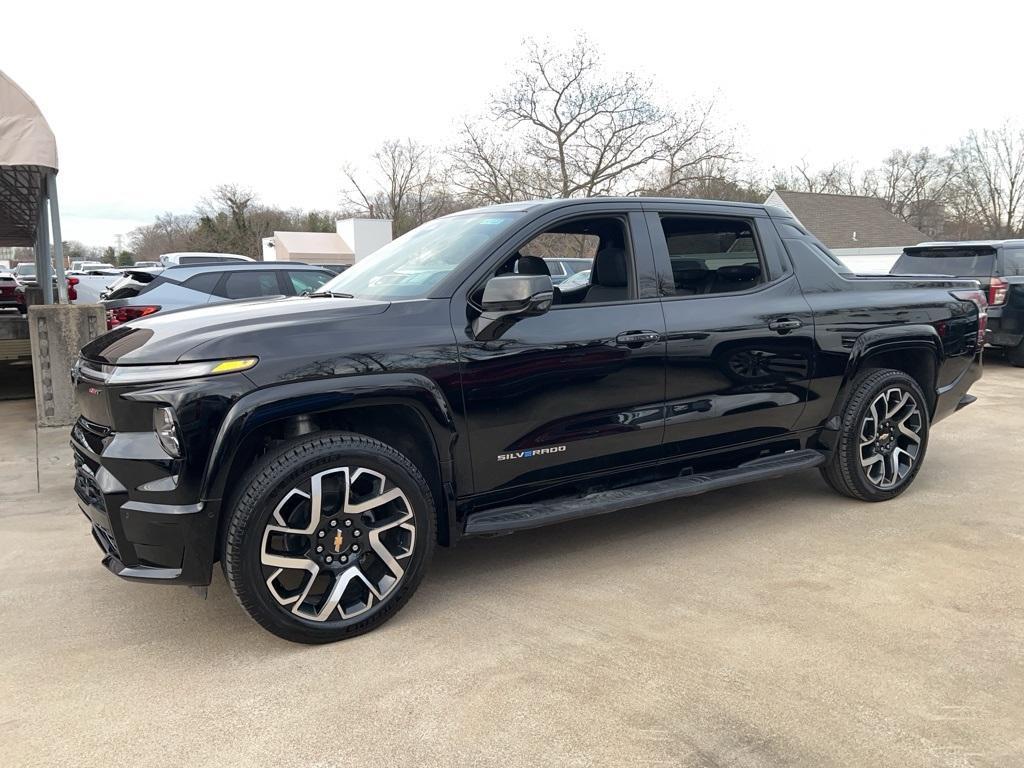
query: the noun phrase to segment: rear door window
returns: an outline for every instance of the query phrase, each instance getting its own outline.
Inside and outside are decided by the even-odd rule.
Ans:
[[[961,248],[930,248],[903,252],[889,273],[895,275],[905,274],[944,275],[959,277],[991,277],[995,268],[995,251],[990,248],[984,250]]]
[[[670,260],[676,296],[721,294],[749,290],[764,282],[764,274],[751,222],[739,219],[662,215],[661,222]]]
[[[239,271],[226,273],[224,280],[217,290],[218,294],[228,299],[239,299],[274,296],[281,296],[283,292],[279,284],[277,270],[261,270],[259,271]]]
[[[213,294],[216,286],[224,272],[205,272],[191,277],[184,281],[183,285],[188,288],[206,294]]]
[[[1024,248],[1004,249],[1002,256],[1002,274],[1008,276],[1024,276]]]

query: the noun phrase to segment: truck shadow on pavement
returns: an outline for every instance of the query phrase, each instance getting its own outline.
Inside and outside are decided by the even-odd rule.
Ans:
[[[600,589],[605,579],[618,585],[622,578],[602,572],[602,564],[621,563],[624,557],[635,564],[635,579],[642,581],[645,567],[667,558],[681,562],[711,546],[726,546],[740,535],[746,539],[764,529],[783,530],[808,524],[805,518],[819,516],[836,508],[836,498],[815,472],[716,492],[498,537],[465,539],[452,549],[437,548],[431,567],[415,595],[396,617],[371,633],[331,647],[357,653],[370,642],[378,653],[379,644],[418,627],[444,621],[450,614],[471,614],[478,604],[499,599],[506,613],[534,611],[528,585],[550,583],[550,579],[571,570],[570,586],[585,578],[587,588]],[[132,635],[152,631],[165,642],[202,649],[206,659],[217,664],[211,652],[219,648],[232,657],[248,652],[289,654],[323,647],[294,645],[270,635],[249,619],[235,601],[218,564],[206,601],[199,601],[188,589],[145,591],[144,596],[134,591],[131,610]],[[179,622],[189,630],[160,633],[159,627]],[[519,604],[507,589],[514,586],[527,592]],[[111,582],[110,589],[126,589],[126,585]]]
[[[459,542],[454,549],[438,548],[426,581],[445,588],[445,600],[465,577],[477,581],[552,564],[559,564],[573,558],[596,564],[620,560],[625,550],[641,570],[649,549],[661,550],[670,545],[680,558],[685,558],[692,547],[700,548],[716,537],[727,536],[734,530],[748,531],[761,525],[800,525],[798,518],[808,515],[807,501],[820,501],[826,504],[837,499],[814,471],[781,479],[725,489],[696,496],[639,507],[502,536],[473,538]]]

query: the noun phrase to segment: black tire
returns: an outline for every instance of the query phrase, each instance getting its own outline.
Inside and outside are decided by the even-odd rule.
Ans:
[[[1024,367],[1024,339],[1016,347],[1008,347],[1006,350],[1006,355],[1009,362],[1016,367]]]
[[[267,630],[289,641],[311,644],[334,642],[368,632],[393,616],[413,595],[432,557],[436,536],[435,508],[428,485],[415,465],[401,453],[374,439],[354,434],[326,432],[304,437],[267,454],[245,476],[234,495],[223,547],[222,566],[232,591],[248,614]],[[328,585],[321,601],[327,619],[308,618],[320,608],[308,606],[302,584],[291,589],[301,595],[289,604],[282,602],[282,587],[275,579],[273,592],[268,582],[268,573],[303,578],[302,568],[277,569],[275,560],[283,557],[297,563],[301,556],[319,570],[306,572],[309,593],[319,588],[316,579]],[[342,601],[349,592],[362,590],[363,611],[344,619],[344,603],[325,611],[337,583],[344,582]],[[357,482],[369,490],[371,500],[399,491],[399,497],[361,514],[348,514],[351,498],[358,498]],[[401,566],[403,572],[396,577],[379,553],[383,536],[404,536],[390,562]],[[282,533],[280,514],[291,514],[283,530],[292,531],[290,519],[317,520],[315,532],[298,536]],[[365,520],[380,510],[398,520],[375,529]],[[341,533],[347,533],[345,548],[329,565],[332,538],[342,541]],[[301,552],[293,559],[293,552],[265,551],[279,540]],[[377,585],[380,594],[372,593],[372,567],[383,573]],[[321,539],[324,527],[338,523],[354,526],[327,528],[331,536]],[[315,547],[328,544],[325,554],[312,554]],[[314,517],[314,497],[323,500]],[[321,490],[319,494],[313,491],[314,476]],[[351,502],[353,509],[367,504]],[[269,566],[263,559],[276,558]],[[304,488],[311,489],[303,501]]]
[[[843,495],[869,502],[886,501],[904,492],[912,483],[924,460],[928,443],[929,419],[925,396],[915,379],[900,371],[892,369],[868,369],[857,375],[851,384],[840,415],[841,422],[834,448],[827,462],[821,469],[822,476],[834,490]],[[862,448],[862,436],[875,420],[871,410],[878,399],[894,389],[910,395],[919,414],[912,426],[919,425],[915,431],[920,439],[912,458],[906,449],[892,457],[894,441],[898,449],[900,440],[905,441],[908,447],[913,448],[915,444],[891,427],[875,428],[876,441],[873,445]],[[896,478],[892,484],[887,484],[884,478],[881,484],[872,478],[871,473],[878,471],[876,454],[881,454],[884,474],[889,473]],[[910,462],[904,474],[900,475],[901,460]],[[864,461],[873,462],[870,467],[865,468]],[[897,465],[891,474],[892,462]],[[887,438],[879,444],[879,437]]]

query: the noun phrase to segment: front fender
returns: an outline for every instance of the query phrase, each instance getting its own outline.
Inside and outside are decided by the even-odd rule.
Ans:
[[[248,393],[235,402],[227,413],[217,433],[202,482],[202,500],[222,499],[236,452],[250,434],[270,423],[294,416],[333,412],[372,405],[401,405],[413,407],[423,419],[433,438],[437,454],[445,464],[454,459],[454,445],[457,433],[451,408],[439,386],[432,380],[419,374],[401,373],[311,380],[278,384]]]

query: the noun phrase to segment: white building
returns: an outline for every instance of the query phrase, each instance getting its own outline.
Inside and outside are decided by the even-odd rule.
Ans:
[[[392,240],[392,221],[388,219],[360,219],[340,220],[336,222],[336,232],[330,233],[275,231],[272,237],[263,238],[263,261],[290,261],[317,264],[336,264],[350,266],[362,258],[372,253]]]
[[[804,226],[855,272],[864,273],[887,273],[906,246],[915,245],[930,239],[927,235],[887,211],[881,199],[874,197],[809,193],[783,190],[774,190],[764,203],[787,210]]]

